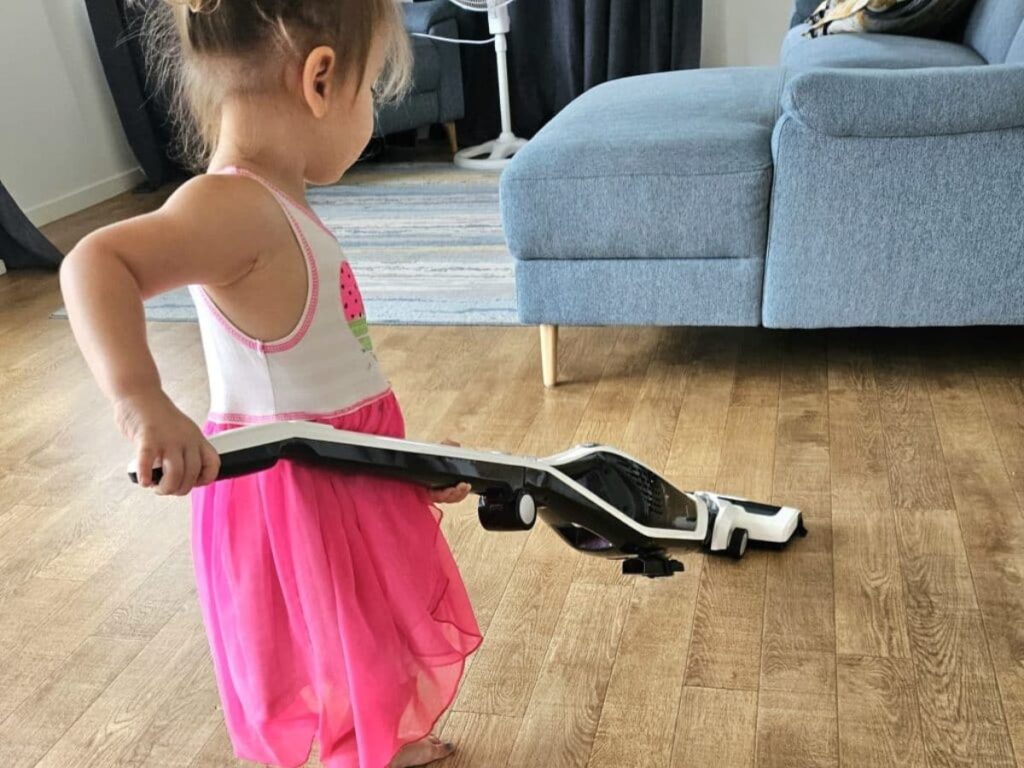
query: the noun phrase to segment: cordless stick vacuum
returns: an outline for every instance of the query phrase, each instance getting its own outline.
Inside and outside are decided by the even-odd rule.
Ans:
[[[478,516],[483,527],[490,531],[525,531],[531,529],[539,515],[573,550],[622,562],[623,573],[662,578],[683,570],[683,565],[669,556],[670,551],[691,546],[741,559],[750,544],[780,547],[807,533],[800,511],[711,493],[681,491],[641,462],[610,447],[588,443],[547,458],[523,457],[438,444],[428,444],[345,431],[309,422],[278,422],[227,431],[210,438],[222,459],[219,480],[269,469],[281,459],[313,463],[345,472],[386,476],[436,489],[467,483],[479,497]],[[131,468],[129,475],[137,483],[137,473]],[[156,467],[154,481],[161,476]]]

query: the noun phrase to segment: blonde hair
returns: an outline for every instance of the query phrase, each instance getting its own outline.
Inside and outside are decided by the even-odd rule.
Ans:
[[[316,47],[322,45],[335,49],[339,77],[356,77],[362,86],[373,42],[379,38],[384,46],[385,65],[374,89],[378,102],[396,100],[407,91],[411,66],[410,47],[396,0],[155,0],[145,15],[142,28],[150,86],[168,98],[180,161],[199,170],[205,166],[218,141],[222,102],[231,95],[263,92],[278,86],[281,61],[301,61]]]

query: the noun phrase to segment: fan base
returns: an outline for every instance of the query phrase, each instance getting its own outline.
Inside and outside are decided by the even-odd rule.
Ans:
[[[476,170],[501,170],[520,149],[527,144],[527,140],[519,138],[509,133],[503,133],[498,139],[486,142],[477,146],[467,148],[460,151],[454,156],[454,163],[457,167]]]

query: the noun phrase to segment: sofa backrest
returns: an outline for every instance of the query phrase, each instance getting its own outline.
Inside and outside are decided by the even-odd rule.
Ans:
[[[820,4],[821,0],[795,0],[794,11],[791,20],[791,27],[799,24],[806,20],[813,10]]]
[[[968,21],[964,41],[990,63],[1024,63],[1024,0],[977,0]],[[795,0],[791,26],[801,23],[820,2],[820,0]]]
[[[1005,63],[1009,56],[1016,57],[1016,61],[1024,61],[1024,51],[1020,50],[1022,42],[1014,44],[1020,33],[1024,19],[1024,0],[977,0],[968,21],[964,42],[969,45],[990,63]]]
[[[1024,64],[1024,21],[1012,43],[1006,57],[1006,63]]]

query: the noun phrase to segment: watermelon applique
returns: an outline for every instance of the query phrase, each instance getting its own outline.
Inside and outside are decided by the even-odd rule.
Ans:
[[[354,275],[349,264],[346,260],[341,266],[340,281],[341,301],[346,320],[352,332],[360,343],[363,349],[368,352],[372,351],[372,343],[366,318],[364,303]]]

